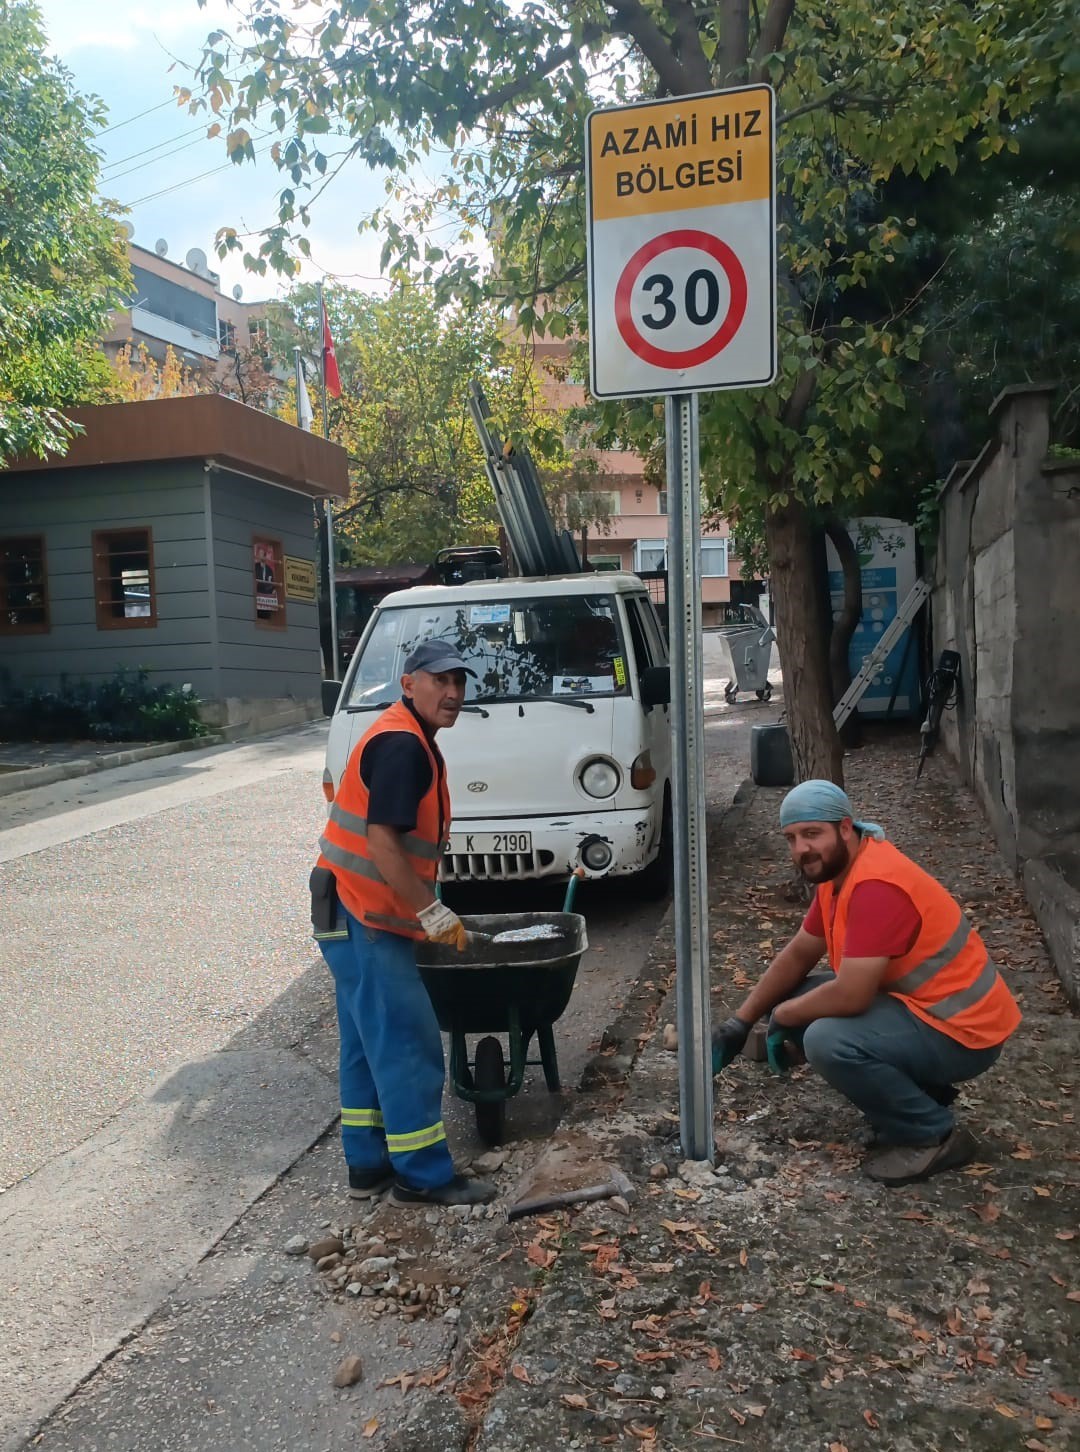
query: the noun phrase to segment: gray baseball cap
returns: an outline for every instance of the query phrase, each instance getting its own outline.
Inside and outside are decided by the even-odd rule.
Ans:
[[[404,673],[410,675],[420,670],[433,674],[460,670],[475,678],[477,673],[467,666],[458,646],[454,642],[438,639],[432,639],[420,643],[407,657],[404,664]]]

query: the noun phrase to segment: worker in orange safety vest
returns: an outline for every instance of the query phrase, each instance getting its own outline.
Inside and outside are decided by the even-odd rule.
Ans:
[[[793,860],[817,894],[801,925],[733,1016],[713,1032],[713,1070],[718,1073],[741,1051],[756,1020],[769,1013],[767,1055],[777,1073],[791,1066],[791,1046],[865,1114],[873,1132],[863,1169],[870,1178],[889,1186],[905,1185],[972,1161],[978,1148],[974,1137],[954,1119],[955,1085],[989,1070],[1020,1021],[1020,1009],[960,905],[942,885],[888,842],[878,824],[856,820],[850,798],[832,782],[811,779],[790,790],[780,806],[780,823]],[[831,972],[810,974],[826,952]]]
[[[311,882],[314,933],[335,980],[339,1035],[342,1138],[352,1198],[368,1198],[393,1185],[391,1199],[406,1205],[474,1205],[494,1199],[494,1185],[455,1173],[441,1115],[445,1068],[440,1026],[416,964],[415,943],[425,939],[464,949],[467,935],[458,915],[438,900],[434,887],[452,816],[444,761],[435,740],[438,730],[454,726],[464,700],[468,669],[455,643],[430,639],[417,646],[405,660],[401,699],[385,709],[353,749],[331,806]]]

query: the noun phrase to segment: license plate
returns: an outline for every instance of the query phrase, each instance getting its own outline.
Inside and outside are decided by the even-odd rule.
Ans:
[[[478,854],[482,855],[505,854],[527,854],[532,852],[532,841],[530,832],[508,831],[500,832],[455,833],[450,837],[446,850],[446,855],[461,854]]]

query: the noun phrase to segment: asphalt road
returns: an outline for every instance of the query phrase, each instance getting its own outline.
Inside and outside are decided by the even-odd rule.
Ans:
[[[148,1095],[176,1066],[228,1047],[305,1046],[325,1072],[333,1073],[332,1003],[328,978],[309,936],[306,882],[325,809],[319,787],[326,729],[322,723],[259,741],[159,759],[9,796],[1,803],[0,888],[4,909],[5,992],[0,998],[0,1081],[5,1085],[0,1188],[6,1188],[81,1143],[129,1102]],[[624,883],[586,887],[577,905],[587,914],[592,947],[558,1031],[565,1082],[572,1084],[643,960],[664,906],[639,902]],[[512,1107],[512,1130],[541,1131],[551,1115]],[[466,1153],[473,1147],[468,1119],[448,1101],[453,1135]],[[558,906],[561,892],[548,890],[519,897],[511,906]],[[471,895],[473,911],[503,906]]]

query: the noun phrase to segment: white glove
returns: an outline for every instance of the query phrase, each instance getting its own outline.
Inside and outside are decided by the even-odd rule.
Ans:
[[[467,944],[467,932],[459,917],[449,908],[438,900],[418,912],[417,916],[428,940],[434,942],[454,946],[459,953],[463,951]]]

